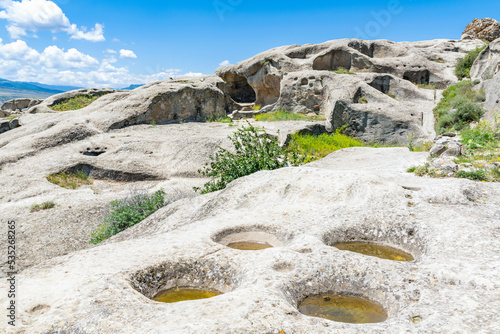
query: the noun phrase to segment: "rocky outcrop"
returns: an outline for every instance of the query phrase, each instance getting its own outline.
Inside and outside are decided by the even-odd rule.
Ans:
[[[15,119],[0,119],[0,134],[1,134],[8,131],[13,129],[19,126],[19,122],[18,119],[14,118]]]
[[[403,143],[411,132],[421,140],[431,140],[435,136],[431,124],[425,120],[432,115],[432,110],[436,97],[433,92],[424,92],[415,85],[426,85],[442,88],[457,81],[453,71],[457,59],[476,47],[485,44],[480,41],[462,41],[440,40],[411,43],[395,43],[388,41],[366,41],[345,39],[318,44],[284,46],[267,51],[238,64],[220,68],[216,73],[227,83],[227,92],[235,102],[262,106],[260,112],[284,109],[298,113],[314,113],[324,115],[328,120],[330,129],[345,125],[349,121],[362,122],[363,126],[353,127],[351,133],[363,139],[396,143]],[[371,103],[362,106],[357,103],[361,91],[371,96]],[[406,93],[397,95],[397,101],[383,95],[388,93],[392,96],[393,90]],[[424,101],[425,108],[415,108],[416,100]],[[369,89],[370,84],[375,90]]]
[[[500,23],[494,19],[489,18],[479,19],[475,18],[472,22],[467,25],[462,35],[462,40],[471,39],[480,39],[485,40],[491,42],[496,39],[500,38]]]
[[[470,71],[472,81],[478,79],[484,81],[492,78],[496,73],[500,72],[500,40],[498,40],[489,44],[478,56],[473,65]]]
[[[480,321],[482,331],[494,333],[498,327],[497,312],[500,306],[498,245],[498,211],[500,192],[498,184],[478,183],[469,180],[420,178],[404,172],[406,168],[425,160],[426,153],[413,153],[401,148],[374,149],[354,148],[337,152],[308,166],[260,172],[235,181],[223,191],[176,202],[159,211],[138,225],[112,238],[100,246],[46,261],[17,275],[18,303],[19,332],[40,333],[66,332],[71,333],[277,333],[338,333],[475,332]],[[387,321],[376,324],[348,324],[302,315],[297,306],[306,296],[322,294],[330,291],[361,296],[381,304],[389,315]],[[395,262],[336,249],[332,243],[362,240],[398,248],[414,255],[414,262]],[[159,290],[183,284],[195,288],[216,289],[224,294],[209,299],[168,304],[157,303],[149,299]],[[276,247],[260,251],[238,251],[225,246],[224,240],[239,233],[256,236]],[[5,278],[0,281],[0,289],[7,292],[8,282]],[[1,295],[0,306],[7,308],[7,295]],[[6,321],[0,323],[0,328],[6,328]]]
[[[486,97],[486,99],[483,105],[487,112],[485,115],[485,119],[493,120],[497,112],[500,111],[500,39],[491,43],[479,54],[470,71],[472,80],[480,80],[481,82],[476,86],[475,90],[484,90]]]
[[[0,110],[4,112],[5,115],[19,114],[26,111],[31,108],[41,103],[42,101],[43,100],[35,99],[31,99],[19,98],[21,99],[16,99],[10,100],[4,103],[0,108]]]
[[[104,95],[112,93],[117,91],[107,88],[101,89],[91,88],[89,89],[83,89],[75,90],[54,95],[49,97],[36,105],[30,107],[26,112],[29,113],[44,113],[55,112],[50,108],[62,103],[72,98],[80,96],[85,96],[100,97]]]

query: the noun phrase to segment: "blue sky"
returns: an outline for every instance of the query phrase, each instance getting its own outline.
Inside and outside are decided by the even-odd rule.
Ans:
[[[473,18],[493,17],[500,20],[500,3],[492,0],[461,1],[376,0],[340,1],[263,1],[259,0],[151,1],[123,0],[119,1],[33,0],[0,0],[0,77],[11,80],[36,81],[48,84],[124,87],[134,83],[142,83],[187,74],[212,74],[220,64],[233,64],[266,50],[282,45],[316,43],[342,38],[385,39],[396,41],[411,41],[441,38],[459,39],[464,28]]]

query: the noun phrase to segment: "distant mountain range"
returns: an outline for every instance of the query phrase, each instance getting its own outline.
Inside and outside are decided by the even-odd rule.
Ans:
[[[52,95],[75,89],[79,89],[79,87],[65,86],[48,85],[32,82],[24,82],[12,81],[0,78],[0,103],[16,98],[39,98],[41,99],[46,98]]]
[[[12,81],[0,78],[0,105],[9,100],[17,98],[33,98],[44,99],[50,96],[64,92],[83,88],[83,87],[43,84],[35,82],[26,82]],[[142,84],[134,84],[121,90],[132,90],[144,85]]]
[[[144,84],[134,84],[130,85],[130,86],[126,88],[122,88],[121,90],[133,90],[142,86],[144,86]]]

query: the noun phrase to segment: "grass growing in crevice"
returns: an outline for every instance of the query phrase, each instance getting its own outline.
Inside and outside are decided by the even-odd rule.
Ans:
[[[464,147],[464,154],[453,159],[456,164],[464,164],[457,171],[451,174],[452,177],[461,178],[465,178],[476,181],[493,182],[500,182],[500,125],[496,120],[493,125],[486,121],[482,121],[473,128],[467,127],[460,132],[462,143]],[[432,168],[428,162],[425,166],[413,167],[408,170],[408,172],[421,176],[427,175],[433,177],[443,177],[439,170]]]
[[[44,210],[48,210],[53,208],[57,205],[55,203],[51,201],[48,201],[41,204],[37,204],[33,205],[32,206],[30,211],[31,213],[40,211]]]
[[[90,243],[97,244],[119,233],[124,230],[137,224],[159,209],[168,204],[165,198],[166,194],[163,188],[150,195],[146,193],[135,193],[125,199],[120,200],[116,200],[110,203],[110,210],[104,219],[104,224],[98,227],[91,235]]]
[[[265,121],[269,122],[280,121],[318,121],[325,120],[325,117],[320,115],[312,116],[308,116],[301,114],[292,113],[284,110],[277,111],[258,115],[253,116],[258,121]]]
[[[222,123],[230,123],[232,122],[231,118],[227,117],[219,117],[211,116],[206,118],[206,122],[209,123],[215,122]]]
[[[64,172],[47,176],[47,180],[52,183],[64,188],[69,189],[76,189],[83,185],[89,185],[93,183],[93,181],[87,174],[82,171],[78,171],[74,172]]]
[[[333,72],[337,74],[345,74],[354,75],[357,73],[353,72],[352,72],[343,67],[338,67],[337,69],[332,71]]]
[[[457,59],[457,63],[455,69],[455,74],[457,78],[461,80],[465,78],[470,78],[470,71],[472,66],[474,62],[482,51],[488,46],[487,45],[480,47],[479,47],[469,52],[468,53],[465,57]]]
[[[101,96],[82,95],[81,96],[77,96],[64,101],[56,105],[52,106],[50,106],[51,109],[55,111],[68,111],[81,109],[88,106],[89,105],[99,98]]]
[[[450,131],[455,131],[464,129],[471,122],[479,121],[484,114],[484,110],[478,102],[484,101],[484,92],[480,91],[473,91],[472,89],[474,85],[470,80],[465,80],[449,87],[443,92],[443,97],[434,110],[434,114],[436,121],[436,132],[440,134]]]
[[[307,156],[309,161],[318,160],[328,155],[333,152],[344,148],[365,146],[365,144],[360,141],[342,134],[341,134],[339,130],[332,134],[322,134],[317,136],[313,135],[299,135],[297,134],[293,135],[288,147],[288,152],[294,152],[300,155]]]

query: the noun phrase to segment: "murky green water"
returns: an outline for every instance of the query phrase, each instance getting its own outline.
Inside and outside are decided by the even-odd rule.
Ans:
[[[338,322],[359,324],[366,323],[376,323],[385,321],[388,316],[382,306],[377,303],[362,298],[345,295],[341,295],[330,293],[320,295],[307,297],[299,306],[299,311],[304,314],[310,316],[322,318]]]
[[[185,288],[174,288],[172,289],[166,290],[158,293],[153,299],[154,301],[166,303],[176,303],[176,302],[193,300],[204,299],[210,298],[222,294],[216,291],[197,289]]]
[[[392,247],[373,244],[361,242],[350,242],[346,243],[340,243],[332,245],[332,246],[342,250],[350,251],[370,256],[397,261],[412,261],[415,259],[412,255]]]
[[[273,246],[266,242],[249,241],[245,241],[243,242],[236,242],[228,244],[227,247],[240,250],[261,250],[269,248],[272,248]]]

